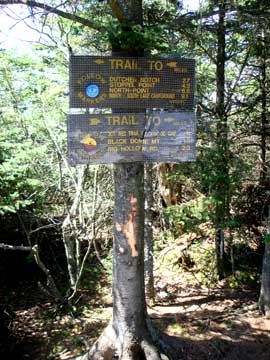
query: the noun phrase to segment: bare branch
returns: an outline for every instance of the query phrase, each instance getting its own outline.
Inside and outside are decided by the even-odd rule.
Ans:
[[[32,234],[41,230],[42,230],[54,227],[61,226],[61,225],[60,221],[59,223],[54,223],[42,226],[36,229],[30,231],[30,234]]]
[[[56,7],[51,6],[44,3],[41,3],[37,1],[27,0],[0,0],[0,6],[7,5],[16,5],[20,4],[28,6],[32,8],[39,8],[44,10],[47,12],[52,13],[67,19],[81,24],[89,28],[91,28],[101,32],[105,32],[106,28],[88,19],[82,17],[75,14],[71,13],[61,10]]]
[[[2,243],[0,243],[0,249],[8,250],[25,251],[30,251],[33,249],[29,246],[24,246],[22,245],[18,246],[10,245]]]
[[[56,299],[61,299],[61,295],[58,290],[49,269],[46,266],[41,260],[39,254],[39,250],[38,245],[34,245],[31,249],[31,251],[34,257],[36,262],[39,267],[45,274],[47,278],[47,282],[46,286],[47,288]]]

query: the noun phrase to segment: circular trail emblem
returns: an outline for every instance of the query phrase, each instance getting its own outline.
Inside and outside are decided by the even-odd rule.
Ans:
[[[99,94],[99,89],[98,85],[94,84],[91,84],[87,86],[85,91],[87,96],[91,98],[94,98],[98,96]]]
[[[84,149],[88,151],[92,151],[96,149],[97,145],[97,143],[95,139],[88,134],[89,135],[84,136],[84,138],[80,141],[83,145]]]

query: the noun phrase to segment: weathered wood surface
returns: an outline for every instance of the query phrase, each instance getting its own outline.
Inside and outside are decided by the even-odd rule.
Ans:
[[[191,112],[172,113],[166,112],[161,112],[148,115],[136,113],[108,114],[85,114],[69,115],[68,120],[68,144],[69,162],[73,165],[80,164],[103,163],[140,162],[172,162],[191,161],[195,160],[196,155],[195,153],[196,139],[195,113]]]
[[[77,56],[71,56],[70,61],[70,108],[104,108],[141,109],[148,108],[188,110],[193,110],[194,106],[195,70],[195,60],[178,58],[170,59],[147,58],[141,57],[121,57]],[[88,92],[87,88],[92,86],[96,91]]]

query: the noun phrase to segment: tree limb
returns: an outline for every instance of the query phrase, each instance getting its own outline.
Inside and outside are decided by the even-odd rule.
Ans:
[[[142,21],[141,17],[139,13],[138,14],[134,13],[134,8],[137,8],[142,6],[142,0],[128,0],[130,1],[122,0],[110,0],[108,1],[113,13],[116,17],[120,23],[133,23],[135,22],[140,24]]]
[[[101,32],[105,32],[106,28],[96,23],[95,23],[88,19],[82,17],[75,14],[70,13],[61,10],[56,7],[48,5],[47,4],[32,0],[0,0],[0,6],[7,5],[17,5],[19,4],[28,6],[32,8],[39,8],[67,19],[81,24],[87,27]]]
[[[25,246],[21,245],[17,246],[5,244],[4,243],[0,243],[0,249],[9,250],[15,250],[26,251],[30,251],[33,249],[29,246]]]

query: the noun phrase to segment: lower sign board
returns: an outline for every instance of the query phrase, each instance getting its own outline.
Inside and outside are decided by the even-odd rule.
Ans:
[[[83,164],[107,163],[138,162],[170,162],[195,161],[195,144],[196,140],[195,131],[195,112],[182,112],[178,113],[162,112],[149,115],[137,113],[105,114],[72,114],[68,116],[68,154],[70,165]]]

